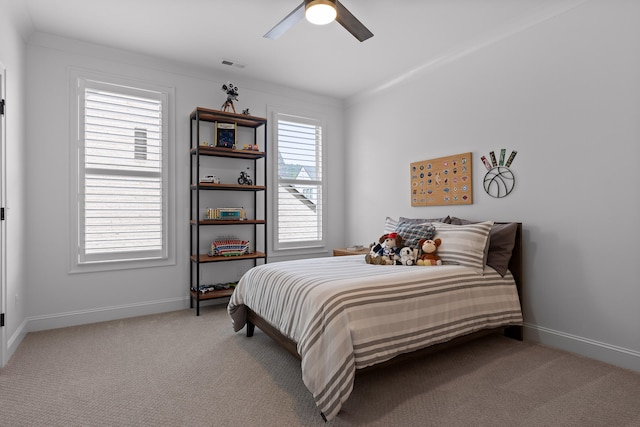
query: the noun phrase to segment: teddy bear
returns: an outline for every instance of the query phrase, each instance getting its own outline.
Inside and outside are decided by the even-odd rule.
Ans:
[[[395,232],[382,235],[379,239],[378,244],[374,244],[371,246],[370,253],[365,255],[365,260],[368,264],[385,265],[391,265],[400,264],[400,259],[399,252],[401,247],[403,247],[403,238]]]
[[[410,266],[415,265],[416,261],[417,249],[414,249],[408,246],[404,246],[399,253],[400,258],[399,260],[400,264]]]
[[[422,251],[422,256],[421,254],[417,261],[417,265],[424,266],[429,266],[442,265],[442,262],[440,258],[436,253],[437,249],[442,243],[441,239],[437,238],[435,240],[425,239],[421,239],[418,244]]]

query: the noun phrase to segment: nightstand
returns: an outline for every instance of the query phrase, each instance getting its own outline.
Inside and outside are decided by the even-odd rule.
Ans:
[[[364,255],[368,253],[369,253],[370,249],[366,247],[359,250],[349,250],[346,248],[337,248],[333,249],[333,256],[337,256],[356,255]]]

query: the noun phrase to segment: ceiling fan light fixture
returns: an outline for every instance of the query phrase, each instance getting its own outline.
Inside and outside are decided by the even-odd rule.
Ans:
[[[307,3],[305,7],[305,17],[310,22],[317,25],[325,25],[335,20],[337,13],[335,2],[330,0],[312,0]]]

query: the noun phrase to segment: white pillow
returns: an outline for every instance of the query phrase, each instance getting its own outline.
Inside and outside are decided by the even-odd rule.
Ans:
[[[486,260],[486,254],[485,249],[487,246],[489,234],[493,224],[493,220],[479,223],[460,225],[456,225],[440,223],[433,223],[436,229],[436,233],[435,238],[440,238],[442,242],[438,248],[437,253],[444,264],[457,264],[470,267],[482,274]]]

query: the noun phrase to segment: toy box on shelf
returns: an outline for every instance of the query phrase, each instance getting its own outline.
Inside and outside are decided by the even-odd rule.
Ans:
[[[246,220],[246,213],[244,208],[207,208],[205,212],[205,219],[210,220]]]
[[[233,237],[222,237],[212,242],[209,256],[238,256],[251,253],[250,242]]]

